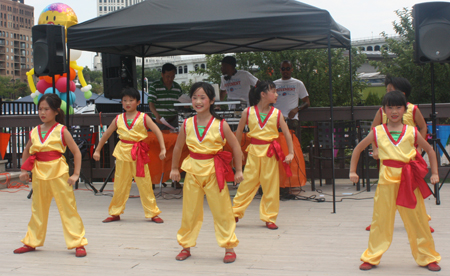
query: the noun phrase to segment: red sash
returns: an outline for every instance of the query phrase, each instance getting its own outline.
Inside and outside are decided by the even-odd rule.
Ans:
[[[42,161],[50,161],[58,159],[62,156],[62,153],[61,153],[57,151],[48,151],[44,152],[37,152],[33,155],[30,156],[24,163],[20,168],[28,171],[32,170],[34,166],[35,160]]]
[[[281,148],[281,145],[275,140],[272,141],[272,142],[261,140],[255,138],[251,138],[251,144],[259,145],[263,145],[270,144],[270,145],[267,152],[267,157],[271,157],[275,154],[276,160],[281,161],[284,168],[287,176],[291,178],[292,174],[289,164],[285,162],[282,162],[285,160],[285,156]]]
[[[220,192],[224,187],[226,181],[230,182],[234,180],[234,174],[230,165],[230,163],[232,160],[232,156],[231,152],[222,151],[215,154],[204,154],[192,152],[189,154],[191,158],[199,160],[205,160],[214,158],[214,163],[216,176]]]
[[[136,160],[136,176],[139,177],[145,177],[145,165],[149,163],[150,159],[148,155],[149,148],[148,144],[142,141],[138,142],[124,140],[120,140],[124,143],[129,144],[133,144],[133,146],[131,152],[131,156],[133,160]]]
[[[402,168],[401,180],[396,203],[397,205],[412,209],[416,208],[417,200],[414,194],[415,189],[418,187],[424,199],[431,195],[432,193],[424,180],[424,178],[428,172],[427,164],[426,163],[420,154],[416,150],[416,160],[405,163],[400,161],[392,160],[383,160],[383,165],[390,167],[398,168]]]

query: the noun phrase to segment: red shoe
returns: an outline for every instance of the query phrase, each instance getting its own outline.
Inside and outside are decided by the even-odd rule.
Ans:
[[[154,217],[152,217],[151,220],[152,221],[156,223],[163,223],[164,222],[160,217],[156,216]]]
[[[225,256],[223,260],[224,263],[231,263],[235,261],[236,260],[236,256],[235,252],[227,252],[226,251]]]
[[[278,227],[275,223],[270,222],[266,222],[266,227],[271,230],[275,230],[279,228]]]
[[[85,249],[84,246],[80,246],[82,247],[77,247],[76,250],[76,257],[85,257],[87,254]]]
[[[359,269],[362,270],[369,270],[373,268],[375,266],[369,263],[365,262],[364,263],[360,265]]]
[[[104,223],[112,222],[115,221],[119,221],[120,219],[120,215],[114,216],[116,215],[111,215],[113,216],[109,217],[102,221]]]
[[[235,222],[238,223],[239,222],[239,218],[237,217],[235,217]]]
[[[23,246],[13,251],[15,255],[16,254],[20,254],[28,252],[35,251],[35,248],[31,247],[27,245],[23,245]]]
[[[370,231],[371,227],[371,226],[370,224],[367,228],[366,226],[366,231]]]
[[[440,271],[441,269],[441,267],[435,262],[431,263],[427,265],[428,270],[433,271]]]
[[[191,256],[190,251],[191,250],[184,249],[176,256],[176,260],[181,261],[185,260],[186,259]]]
[[[434,233],[435,232],[434,227],[433,229],[430,225],[430,229],[431,233]]]

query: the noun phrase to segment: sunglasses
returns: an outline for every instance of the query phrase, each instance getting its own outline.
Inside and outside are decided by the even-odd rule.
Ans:
[[[290,71],[291,69],[291,67],[281,67],[281,71]]]

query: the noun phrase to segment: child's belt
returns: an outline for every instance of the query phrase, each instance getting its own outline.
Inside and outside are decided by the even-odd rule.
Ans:
[[[220,192],[224,188],[225,180],[233,181],[234,177],[234,174],[230,165],[230,163],[232,160],[232,156],[231,152],[225,151],[218,152],[217,154],[206,154],[196,153],[191,151],[189,155],[191,158],[199,160],[205,160],[214,158],[214,163],[216,176]]]
[[[292,174],[289,164],[285,162],[282,162],[285,160],[285,156],[281,148],[281,146],[276,140],[270,141],[272,142],[257,139],[255,138],[251,138],[251,142],[249,143],[256,145],[263,145],[270,144],[270,145],[267,151],[267,157],[271,157],[275,154],[276,160],[281,161],[287,176],[291,178]]]
[[[44,152],[37,152],[29,157],[20,168],[28,171],[32,170],[34,166],[35,160],[40,161],[50,161],[58,159],[62,156],[62,153],[57,151],[48,151]]]
[[[146,164],[150,163],[150,159],[148,155],[149,148],[148,144],[142,141],[139,142],[123,140],[121,139],[120,141],[127,144],[133,144],[133,146],[131,150],[131,156],[133,160],[136,160],[136,176],[139,177],[145,177],[145,171],[144,169]]]

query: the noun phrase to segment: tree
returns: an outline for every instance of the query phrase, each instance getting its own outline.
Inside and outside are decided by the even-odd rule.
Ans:
[[[92,71],[86,66],[83,70],[83,75],[87,83],[88,84],[92,85],[92,87],[91,91],[96,94],[102,94],[104,89],[103,86],[103,72],[101,71]]]
[[[29,93],[28,87],[26,83],[22,82],[18,79],[14,80],[12,78],[8,77],[0,76],[0,98],[4,99],[5,100],[15,100],[21,97],[27,96]]]
[[[415,103],[431,103],[431,79],[430,64],[414,64],[414,51],[413,47],[415,40],[415,31],[413,27],[411,10],[404,8],[396,11],[399,20],[393,22],[393,26],[396,33],[400,36],[400,40],[390,38],[383,32],[382,34],[385,38],[388,46],[388,50],[381,48],[383,60],[377,62],[373,60],[370,64],[376,67],[383,74],[390,74],[397,77],[403,77],[407,79],[411,82],[413,89],[408,101]],[[447,64],[433,64],[435,73],[435,95],[437,103],[441,103],[450,102],[449,92],[450,90],[450,84],[448,81],[450,78],[450,66]],[[390,54],[396,54],[393,59]]]

